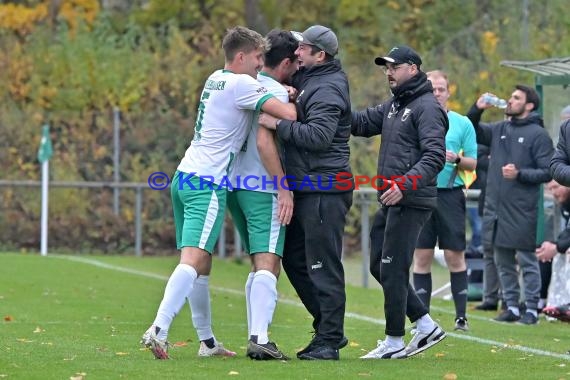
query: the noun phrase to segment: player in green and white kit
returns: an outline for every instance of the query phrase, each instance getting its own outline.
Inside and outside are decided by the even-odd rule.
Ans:
[[[274,132],[260,126],[254,121],[254,125],[241,152],[237,155],[232,173],[232,184],[235,189],[228,194],[228,207],[247,251],[250,255],[252,263],[252,270],[248,277],[245,288],[248,324],[248,338],[247,357],[258,360],[284,360],[288,359],[268,337],[268,327],[272,320],[277,300],[277,281],[280,271],[285,235],[285,225],[289,223],[293,213],[293,199],[284,178],[284,174],[276,145]],[[272,30],[266,37],[272,47],[265,55],[265,64],[262,71],[258,74],[258,81],[272,94],[286,104],[289,100],[288,90],[280,83],[290,82],[292,75],[298,70],[298,60],[295,52],[299,43],[288,31]]]
[[[142,343],[149,348],[157,359],[168,359],[167,334],[174,317],[180,310],[188,298],[191,305],[193,322],[201,342],[198,354],[202,356],[235,356],[234,352],[227,350],[216,340],[212,331],[208,279],[211,267],[211,253],[221,230],[226,206],[227,175],[235,155],[240,149],[251,127],[255,112],[261,109],[270,114],[296,116],[294,106],[282,103],[257,82],[256,76],[263,64],[263,56],[267,48],[266,40],[258,33],[243,27],[235,27],[228,31],[222,43],[226,61],[224,69],[214,72],[207,80],[202,93],[196,120],[194,139],[185,154],[172,181],[171,192],[176,230],[177,248],[181,250],[180,264],[176,267],[169,279],[154,322],[142,337]]]

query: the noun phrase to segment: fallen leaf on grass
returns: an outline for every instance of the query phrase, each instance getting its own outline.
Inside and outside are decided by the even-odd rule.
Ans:
[[[6,374],[0,374],[0,378],[4,378],[9,376]]]
[[[563,363],[562,363],[557,366],[559,367],[564,367],[567,365]]]
[[[227,374],[230,375],[239,375],[239,372],[235,371],[231,371]]]
[[[179,341],[181,342],[176,342],[172,345],[175,347],[184,347],[188,346],[188,343],[183,341]]]
[[[46,345],[51,346],[54,344],[51,342],[41,342],[41,345]]]
[[[350,342],[349,345],[351,347],[359,347],[360,345],[358,343],[354,342]]]
[[[444,380],[457,380],[457,375],[454,373],[446,373],[443,377]]]
[[[69,380],[84,380],[86,376],[86,373],[77,373],[69,378],[71,379]]]
[[[14,320],[13,316],[9,315],[5,315],[7,316],[4,316],[4,321],[9,322],[10,322]]]
[[[45,332],[45,330],[38,326],[38,327],[35,328],[33,332],[34,333],[38,333]]]
[[[18,342],[27,343],[31,343],[34,341],[30,340],[29,340],[25,338],[18,338],[17,340]]]
[[[130,354],[127,352],[116,352],[116,355],[119,356],[125,356]]]
[[[77,356],[73,356],[69,358],[65,358],[62,360],[67,361],[73,361],[76,357]]]
[[[369,373],[358,373],[358,376],[372,376],[372,373],[368,372]]]
[[[435,356],[436,358],[440,358],[445,356],[445,354],[443,353],[436,353]]]

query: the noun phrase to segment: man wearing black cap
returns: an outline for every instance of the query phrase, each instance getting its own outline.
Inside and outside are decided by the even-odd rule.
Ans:
[[[445,137],[448,126],[447,114],[433,95],[433,89],[425,74],[420,70],[421,58],[414,50],[407,46],[396,46],[387,55],[375,58],[375,64],[383,66],[393,97],[377,106],[352,114],[352,135],[368,137],[381,134],[382,138],[378,162],[378,175],[390,179],[378,182],[378,199],[381,206],[375,217],[371,232],[370,272],[383,287],[385,300],[384,307],[386,322],[386,339],[378,341],[377,347],[361,358],[366,359],[392,359],[412,356],[440,342],[447,335],[431,318],[426,307],[417,296],[410,284],[409,273],[418,236],[423,226],[437,205],[436,177],[444,166],[446,157]],[[417,325],[413,337],[406,347],[404,341],[406,316]]]
[[[308,346],[296,354],[299,359],[310,360],[339,360],[339,350],[348,343],[344,336],[345,290],[344,270],[341,260],[342,244],[346,215],[352,203],[352,177],[350,173],[348,140],[350,136],[351,120],[351,110],[348,81],[339,61],[334,58],[338,51],[338,40],[333,31],[325,26],[315,25],[302,32],[291,32],[300,43],[296,53],[299,59],[300,68],[295,76],[293,85],[300,91],[296,99],[297,120],[278,120],[266,114],[259,115],[259,124],[276,131],[284,150],[284,160],[289,186],[294,191],[294,211],[291,223],[287,226],[283,259],[283,267],[303,303],[313,318],[314,337]]]

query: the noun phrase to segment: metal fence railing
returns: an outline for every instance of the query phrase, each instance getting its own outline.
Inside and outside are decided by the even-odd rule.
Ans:
[[[147,183],[119,182],[51,181],[49,184],[50,188],[98,189],[123,189],[134,190],[135,194],[134,211],[134,252],[136,256],[142,256],[142,213],[143,191],[152,190]],[[362,188],[354,192],[354,199],[353,206],[360,207],[360,216],[361,232],[360,237],[362,260],[362,286],[367,287],[368,281],[370,245],[369,236],[372,205],[377,205],[376,190],[372,188]],[[0,188],[14,188],[27,187],[38,188],[38,196],[42,181],[26,180],[0,180]],[[553,201],[552,197],[547,195],[544,199],[545,206],[544,208],[546,217],[556,221],[560,220],[560,209]],[[226,250],[226,236],[224,227],[220,236],[215,252],[222,258],[228,256]],[[467,207],[477,207],[480,190],[466,189]],[[554,222],[552,226],[552,234],[556,237],[560,229],[560,223]],[[242,247],[238,235],[234,227],[234,247]],[[241,256],[241,249],[236,248],[233,256]]]

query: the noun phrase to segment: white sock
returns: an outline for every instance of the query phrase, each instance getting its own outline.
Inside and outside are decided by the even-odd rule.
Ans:
[[[518,307],[514,306],[509,306],[507,309],[512,311],[514,315],[519,316],[520,316],[520,312]]]
[[[211,324],[211,311],[209,285],[209,276],[199,276],[194,283],[194,287],[188,298],[191,312],[193,325],[196,330],[198,337],[200,341],[209,339],[214,337]]]
[[[192,289],[194,283],[198,275],[196,271],[192,266],[185,264],[178,264],[171,275],[167,283],[164,293],[163,299],[159,307],[155,320],[153,324],[157,326],[161,329],[158,334],[158,339],[167,339],[168,331],[173,319],[178,313],[184,304]]]
[[[429,314],[425,314],[425,315],[419,318],[416,322],[417,329],[419,332],[426,333],[430,333],[435,327],[435,323]]]
[[[403,336],[392,336],[386,335],[385,341],[390,347],[397,348],[402,348],[405,346]]]
[[[535,309],[527,309],[526,312],[529,313],[533,314],[534,317],[538,317],[538,311]]]
[[[277,300],[277,288],[276,290],[277,278],[270,271],[264,270],[260,270],[255,273],[252,282],[250,296],[251,302],[251,335],[257,335],[257,343],[264,344],[268,342],[268,327],[272,320]]]
[[[252,282],[255,274],[255,272],[250,272],[248,275],[245,285],[245,291],[246,309],[247,315],[248,331],[247,329],[248,335],[248,340],[251,335],[251,298],[250,298]]]

